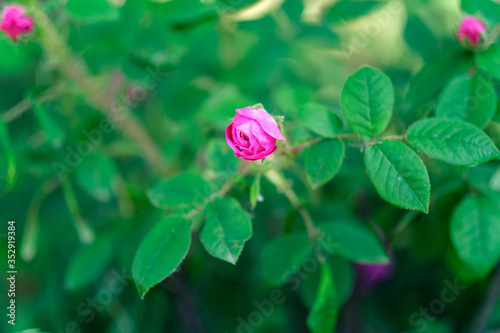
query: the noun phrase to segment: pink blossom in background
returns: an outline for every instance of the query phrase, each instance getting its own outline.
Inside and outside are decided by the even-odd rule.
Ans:
[[[226,129],[226,140],[229,146],[233,149],[235,156],[248,160],[260,160],[270,155],[276,151],[276,140],[287,140],[281,135],[279,126],[272,116],[268,114],[265,110],[248,107],[236,110],[236,115],[229,126]]]
[[[393,263],[377,264],[365,264],[355,263],[354,267],[356,272],[356,284],[359,291],[363,293],[367,293],[374,289],[381,283],[388,279],[394,270]]]
[[[388,279],[391,276],[395,269],[395,259],[391,247],[386,242],[386,238],[382,230],[378,226],[374,226],[376,231],[380,238],[390,258],[390,262],[377,264],[373,263],[368,264],[354,263],[354,267],[356,272],[356,289],[363,294],[367,294],[374,289],[381,283]]]
[[[481,41],[481,35],[487,31],[485,24],[480,20],[472,16],[465,16],[461,22],[457,31],[457,38],[461,44],[467,41],[474,46],[478,46]]]
[[[28,34],[32,32],[34,27],[34,21],[32,17],[24,15],[26,9],[22,6],[16,5],[8,5],[2,12],[0,26],[0,30],[4,31],[13,41],[17,40],[20,35],[24,35]]]

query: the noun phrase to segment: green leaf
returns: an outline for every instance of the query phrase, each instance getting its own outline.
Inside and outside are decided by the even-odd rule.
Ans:
[[[306,152],[306,171],[309,181],[314,188],[316,188],[329,182],[338,172],[342,164],[345,154],[344,143],[338,139],[324,139],[309,148]]]
[[[0,119],[0,179],[5,181],[5,189],[7,192],[12,189],[17,179],[17,175],[16,160],[15,155],[9,136],[7,125]]]
[[[82,189],[97,201],[105,202],[109,202],[113,195],[113,187],[117,179],[117,171],[113,161],[106,155],[101,153],[94,153],[84,158],[80,164],[76,167],[77,182]]]
[[[458,74],[464,74],[473,64],[473,59],[469,52],[461,51],[460,52],[452,53],[445,56],[434,61],[422,68],[422,70],[411,79],[409,90],[401,107],[400,113],[405,123],[409,124],[421,118],[423,115],[415,111],[426,103],[432,101],[440,93],[443,88],[452,78]]]
[[[37,46],[32,43],[13,43],[7,38],[0,39],[0,72],[5,76],[13,76],[21,75],[26,72],[29,68],[35,64],[36,60],[33,56],[36,51],[34,50]]]
[[[436,111],[437,116],[467,121],[481,128],[482,128],[491,120],[495,113],[497,108],[497,97],[496,92],[490,81],[484,76],[479,74],[472,77],[466,75],[462,75],[453,79],[443,91],[440,96]]]
[[[252,100],[242,94],[236,86],[222,84],[212,88],[211,93],[204,101],[200,108],[198,115],[204,122],[209,124],[218,129],[223,130],[228,126],[228,119],[234,117],[234,110],[246,105],[252,105]]]
[[[474,270],[485,276],[492,270],[500,258],[500,208],[497,201],[495,202],[485,197],[469,195],[462,200],[454,210],[450,227],[452,241],[460,259]]]
[[[399,207],[407,209],[415,209],[428,213],[430,194],[430,182],[426,167],[418,155],[403,143],[395,141],[383,141],[381,144],[369,146],[365,152],[365,162],[368,174],[378,193],[385,200]]]
[[[414,146],[428,155],[434,158],[439,159],[451,164],[466,166],[477,165],[499,157],[500,153],[487,134],[478,128],[466,122],[458,120],[442,118],[430,118],[419,121],[410,127],[408,134],[408,141]]]
[[[147,191],[147,195],[150,201],[155,207],[164,208],[170,207],[189,206],[198,204],[210,197],[211,192],[210,187],[200,176],[194,174],[184,173],[178,175],[175,177],[157,184]]]
[[[260,192],[260,179],[261,175],[259,174],[257,175],[256,175],[252,183],[250,190],[250,201],[252,210],[255,209],[257,203],[259,198]]]
[[[500,192],[500,168],[498,168],[492,176],[489,182],[489,185],[491,189],[495,191]]]
[[[308,103],[298,108],[298,115],[300,119],[308,129],[314,132],[319,135],[327,137],[331,137],[337,135],[342,128],[342,124],[339,118],[332,112],[328,110],[325,106],[315,103]]]
[[[307,318],[307,325],[312,333],[330,333],[334,332],[337,321],[338,313],[338,304],[337,293],[335,288],[333,276],[329,266],[326,264],[321,267],[321,276],[316,298],[312,309]]]
[[[423,58],[425,62],[433,58],[440,53],[439,44],[438,40],[431,29],[417,16],[410,15],[408,18],[404,32],[404,37],[409,47]]]
[[[320,225],[320,229],[325,234],[323,239],[320,239],[319,244],[324,248],[327,253],[337,253],[347,259],[362,263],[386,263],[390,261],[389,257],[382,244],[379,238],[374,232],[370,231],[365,227],[358,223],[353,221],[337,221]]]
[[[82,21],[90,23],[102,21],[108,21],[117,19],[119,15],[119,10],[106,0],[66,0],[66,8],[73,18]]]
[[[234,174],[238,168],[241,161],[242,160],[238,158],[234,158],[234,153],[225,140],[219,139],[211,139],[207,145],[206,150],[206,163],[209,168],[217,173]]]
[[[166,278],[174,272],[187,254],[191,241],[191,236],[189,224],[180,216],[171,216],[159,221],[142,241],[136,253],[133,264],[132,271],[134,280],[138,291],[141,298],[143,299],[148,290]]]
[[[200,240],[208,252],[213,256],[235,265],[242,251],[244,244],[252,236],[252,226],[250,218],[245,210],[244,211],[235,199],[222,197],[217,197],[214,201],[207,204],[204,209],[205,217],[205,224],[200,236]]]
[[[382,5],[386,3],[382,1],[360,1],[344,0],[336,3],[327,13],[325,19],[327,23],[342,23],[346,21],[352,20],[357,18],[368,14]]]
[[[65,138],[65,133],[57,122],[47,109],[40,104],[35,104],[33,108],[35,114],[45,135],[47,139],[55,149],[60,148],[64,142]]]
[[[285,234],[284,235],[269,242],[262,251],[260,258],[261,267],[260,276],[262,281],[271,287],[279,287],[289,280],[298,270],[305,259],[313,252],[307,234],[303,233]]]
[[[340,256],[336,255],[331,255],[327,257],[327,262],[332,272],[332,273],[337,294],[338,306],[340,307],[346,303],[352,294],[355,283],[355,274],[352,263]],[[311,309],[315,301],[321,274],[321,269],[312,271],[311,275],[301,281],[299,292],[304,305]]]
[[[370,140],[381,133],[386,127],[390,121],[394,104],[394,93],[392,84],[389,78],[381,71],[368,67],[363,67],[347,79],[341,94],[342,109],[347,122],[353,131],[364,140]]]
[[[493,25],[496,23],[500,22],[500,8],[499,4],[493,1],[489,0],[462,0],[461,5],[462,9],[467,13],[471,15],[478,15],[484,17]]]
[[[476,54],[475,59],[477,65],[480,69],[489,74],[493,76],[495,79],[500,80],[500,66],[498,65],[500,62],[500,45],[493,45],[493,46]]]
[[[65,273],[65,289],[72,291],[85,287],[95,283],[103,274],[105,270],[109,265],[113,257],[114,245],[111,238],[106,237],[104,238],[99,238],[91,244],[86,245],[79,250],[69,263]]]

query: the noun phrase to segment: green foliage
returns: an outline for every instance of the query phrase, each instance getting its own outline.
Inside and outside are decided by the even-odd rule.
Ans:
[[[418,155],[404,144],[399,142],[389,141],[384,141],[380,144],[367,147],[365,154],[365,162],[368,174],[377,191],[382,198],[391,203],[402,208],[419,210],[427,213],[429,208],[430,192],[430,182],[426,167]]]
[[[73,291],[87,286],[96,282],[103,274],[105,270],[109,265],[113,257],[114,247],[113,241],[107,237],[103,237],[88,245],[85,245],[74,257],[66,269],[64,285],[68,290]]]
[[[487,134],[476,127],[463,121],[441,118],[429,118],[418,122],[411,126],[408,132],[408,139],[411,144],[431,157],[442,160],[448,163],[457,165],[470,166],[480,164],[500,157],[500,153]]]
[[[85,158],[82,162],[76,169],[76,178],[81,188],[97,201],[109,202],[113,195],[117,180],[117,171],[111,159],[107,155],[100,153],[90,154],[86,159]]]
[[[462,75],[451,80],[440,96],[436,111],[437,116],[467,121],[481,128],[485,127],[487,123],[491,120],[497,109],[497,97],[494,88],[489,80],[484,75],[476,75],[472,77]]]
[[[254,209],[255,209],[256,206],[259,199],[260,193],[260,174],[258,174],[254,179],[251,186],[250,191],[250,198],[251,208]]]
[[[354,19],[369,14],[370,12],[384,4],[384,1],[362,1],[342,0],[335,4],[327,13],[325,18],[326,22],[331,23],[335,23],[339,24],[346,21]]]
[[[65,135],[59,124],[52,117],[48,110],[44,108],[41,104],[36,104],[38,105],[34,105],[34,112],[37,117],[41,127],[43,130],[48,141],[49,141],[53,148],[57,149],[60,148],[64,141]]]
[[[267,243],[262,250],[260,260],[260,277],[263,282],[272,287],[278,287],[284,284],[292,276],[296,273],[302,263],[308,256],[312,254],[312,249],[307,234],[303,233],[294,233],[281,236]]]
[[[500,45],[495,45],[490,48],[481,52],[477,53],[475,58],[477,66],[482,70],[492,76],[496,79],[500,79],[500,69],[498,68],[498,64],[500,60]]]
[[[200,239],[207,250],[213,256],[235,265],[243,249],[244,243],[252,236],[252,228],[251,221],[248,215],[240,206],[238,202],[231,198],[224,198],[220,197],[207,204],[204,209],[205,217],[205,223],[200,235]]]
[[[226,140],[218,139],[213,138],[207,145],[206,152],[206,163],[210,169],[217,173],[228,173],[230,174],[235,173],[241,161],[234,159],[234,153],[225,141]]]
[[[306,163],[305,165],[308,179],[314,189],[329,182],[338,172],[342,164],[345,153],[344,143],[338,139],[323,139],[309,148],[306,152]]]
[[[410,82],[408,92],[401,108],[400,113],[405,123],[409,124],[426,115],[426,111],[420,110],[428,103],[434,99],[451,79],[457,75],[466,73],[469,68],[473,65],[473,60],[471,56],[463,51],[459,51],[440,57],[424,66],[420,72],[413,76]]]
[[[324,106],[319,104],[313,103],[309,103],[302,106],[298,109],[298,115],[301,120],[307,128],[319,135],[327,137],[332,137],[339,133],[340,129],[342,128],[342,124],[336,115],[331,112]]]
[[[141,243],[138,249],[133,262],[132,269],[133,277],[139,294],[143,299],[148,290],[170,275],[175,271],[187,254],[191,241],[191,236],[189,226],[184,219],[178,216],[172,216],[164,219],[157,223],[153,229],[148,234]]]
[[[482,325],[477,331],[496,331],[499,321],[492,304],[499,294],[496,284],[500,259],[500,176],[499,47],[500,5],[494,0],[461,0],[461,8],[448,0],[382,1],[132,0],[98,0],[19,1],[35,19],[35,31],[14,41],[0,31],[0,215],[4,258],[13,237],[7,227],[15,224],[16,326],[2,321],[0,332],[225,332],[282,333],[351,331],[402,332],[461,332]],[[261,161],[238,159],[225,138],[225,131],[238,110],[261,102],[276,120],[285,139],[276,141],[276,151]],[[466,49],[456,39],[456,29],[463,15],[473,15],[487,23],[480,45]],[[263,124],[251,122],[246,133],[254,148],[275,142],[262,133]],[[443,295],[455,297],[442,314],[435,313],[437,301]]]
[[[491,0],[479,0],[481,1],[473,0],[461,0],[461,8],[467,13],[473,15],[480,15],[488,19],[489,23],[493,25],[500,22],[500,9],[497,3]]]
[[[337,321],[338,307],[338,303],[337,294],[332,273],[328,265],[323,265],[321,269],[321,277],[318,288],[316,299],[307,320],[307,324],[312,333],[326,333],[333,332]]]
[[[16,165],[15,154],[13,148],[11,144],[7,127],[4,123],[0,121],[0,149],[1,153],[0,158],[0,180],[5,183],[4,187],[7,192],[14,186],[17,176],[17,170]]]
[[[113,20],[118,18],[119,14],[118,9],[109,2],[105,0],[68,0],[66,3],[66,8],[71,15],[76,19],[85,22],[91,22],[108,21]]]
[[[389,258],[385,250],[377,236],[359,223],[351,221],[337,221],[321,225],[321,229],[325,234],[327,241],[335,245],[332,251],[350,260],[362,263],[384,263],[389,262]],[[330,250],[324,246],[326,251]]]
[[[391,118],[394,102],[394,94],[392,84],[389,78],[381,72],[375,69],[367,67],[364,67],[359,70],[347,80],[342,91],[342,109],[347,122],[353,131],[363,139],[368,140],[380,134],[387,126]]]
[[[494,267],[500,258],[500,209],[498,202],[486,197],[470,195],[466,197],[458,204],[453,213],[451,224],[451,238],[460,259],[473,270],[477,272],[482,276],[486,276]]]
[[[147,193],[149,199],[153,205],[159,208],[185,206],[191,206],[201,202],[210,195],[210,187],[199,175],[184,173],[173,178],[159,183],[150,188]]]

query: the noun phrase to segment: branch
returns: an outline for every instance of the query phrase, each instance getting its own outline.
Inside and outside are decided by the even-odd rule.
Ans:
[[[2,119],[5,123],[9,123],[19,117],[27,111],[31,109],[32,105],[36,103],[43,103],[52,99],[58,97],[63,87],[63,84],[58,84],[42,93],[38,98],[28,97],[23,100],[8,110],[2,115]]]
[[[163,154],[160,148],[151,138],[146,130],[127,106],[120,106],[120,120],[114,112],[112,101],[109,100],[109,96],[108,89],[102,89],[96,81],[90,74],[84,63],[77,61],[71,52],[61,38],[56,28],[40,6],[39,1],[30,1],[39,30],[41,42],[46,52],[62,74],[77,84],[84,91],[89,103],[101,111],[102,114],[113,124],[120,128],[124,134],[140,145],[144,153],[144,157],[147,161],[158,173],[163,174],[165,170],[165,165],[162,160]]]
[[[278,188],[278,190],[284,194],[288,199],[292,205],[301,215],[303,219],[309,239],[311,243],[318,253],[318,257],[319,261],[323,264],[325,260],[320,247],[317,242],[318,235],[319,231],[315,225],[309,213],[301,203],[298,197],[291,187],[287,183],[283,176],[274,170],[270,170],[265,173],[265,177]]]

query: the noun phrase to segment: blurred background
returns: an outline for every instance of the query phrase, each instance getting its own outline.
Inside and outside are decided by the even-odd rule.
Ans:
[[[38,0],[80,63],[84,63],[110,100],[131,109],[166,156],[162,164],[167,173],[159,177],[143,159],[141,147],[122,132],[103,129],[102,117],[79,86],[59,73],[40,45],[37,32],[19,42],[0,37],[0,114],[8,130],[9,144],[1,145],[0,198],[0,252],[6,257],[7,220],[15,220],[17,241],[16,327],[10,326],[3,314],[2,331],[59,332],[307,332],[305,322],[316,293],[319,271],[310,272],[295,291],[286,285],[281,288],[286,299],[265,316],[266,310],[253,314],[272,292],[261,280],[259,270],[263,246],[286,229],[301,228],[302,221],[283,195],[262,179],[262,200],[252,214],[254,232],[236,267],[211,257],[196,239],[179,271],[140,299],[131,278],[131,265],[139,243],[164,212],[150,205],[144,193],[155,181],[186,170],[199,173],[207,179],[216,179],[218,171],[212,155],[215,150],[227,161],[234,158],[224,140],[224,130],[235,109],[261,102],[271,114],[285,116],[284,134],[294,146],[312,136],[297,120],[297,107],[310,101],[323,104],[340,115],[340,95],[345,79],[361,65],[377,67],[390,76],[396,90],[396,110],[400,109],[411,79],[423,66],[462,49],[454,35],[462,14],[459,0],[332,1],[328,0]],[[488,182],[497,167],[494,163],[468,170],[429,161],[433,195],[430,215],[402,210],[381,201],[366,175],[359,147],[352,147],[338,176],[320,191],[313,191],[305,184],[301,158],[285,172],[319,223],[339,218],[362,219],[377,225],[387,236],[394,258],[393,272],[387,280],[360,292],[353,265],[340,257],[330,258],[342,307],[337,332],[465,332],[478,321],[484,332],[500,332],[500,302],[488,299],[492,278],[472,274],[458,259],[448,235],[450,211],[467,189],[463,175],[477,183]],[[249,180],[243,177],[230,193],[249,211]],[[407,125],[406,114],[392,120],[391,129],[395,134]],[[475,318],[485,303],[489,306],[487,318]],[[498,125],[489,133],[499,139]],[[444,60],[447,65],[454,66],[454,60]],[[13,2],[1,0],[2,7]],[[439,77],[437,70],[429,82]]]

